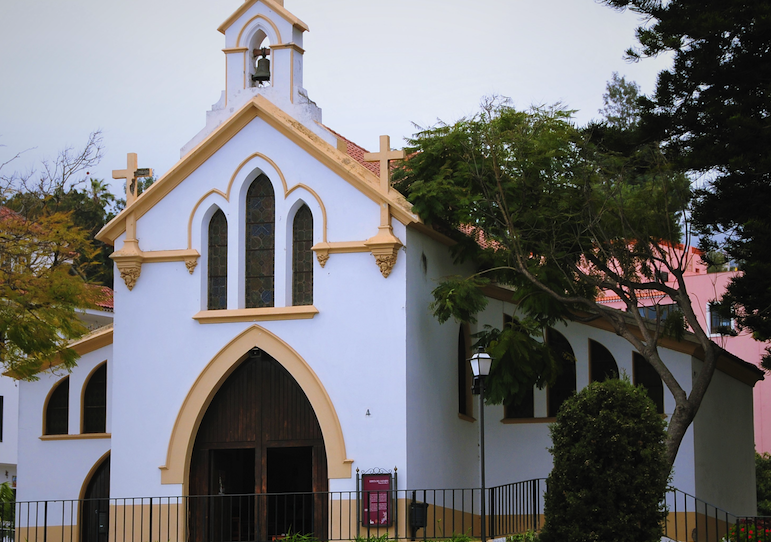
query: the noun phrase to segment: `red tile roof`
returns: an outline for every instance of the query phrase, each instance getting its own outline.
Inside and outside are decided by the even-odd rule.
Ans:
[[[99,297],[95,303],[96,306],[106,311],[113,312],[114,310],[114,293],[112,289],[106,286],[93,285],[92,288],[100,290]]]
[[[365,161],[363,157],[368,151],[327,126],[325,124],[324,127],[346,143],[347,147],[346,152],[349,155],[379,178],[380,170],[380,166],[379,162],[373,162]]]
[[[14,216],[17,217],[22,216],[16,212],[6,207],[2,206],[0,206],[0,220],[6,219],[6,218]]]

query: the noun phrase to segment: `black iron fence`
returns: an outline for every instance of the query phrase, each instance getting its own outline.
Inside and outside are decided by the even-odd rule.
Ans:
[[[667,520],[664,526],[664,533],[667,538],[678,541],[697,542],[771,542],[771,517],[753,516],[738,516],[721,509],[691,495],[671,487],[665,498],[668,513]]]
[[[255,542],[279,540],[293,534],[310,535],[321,541],[389,539],[398,540],[425,540],[446,539],[457,533],[479,538],[484,520],[489,538],[499,538],[523,532],[540,530],[543,523],[543,499],[546,486],[544,478],[489,488],[487,495],[487,510],[482,514],[480,489],[435,489],[232,495],[15,502],[0,507],[0,542]],[[771,518],[736,516],[683,492],[673,489],[665,496],[668,515],[663,528],[665,537],[680,542],[771,542]]]
[[[480,489],[432,489],[268,494],[37,501],[12,503],[13,515],[2,523],[6,526],[4,542],[125,542],[253,542],[278,540],[294,534],[307,534],[326,541],[382,538],[416,540],[441,539],[460,534],[479,537],[483,520],[491,537],[498,537],[541,528],[544,481],[539,479],[489,488],[487,510],[482,514]]]

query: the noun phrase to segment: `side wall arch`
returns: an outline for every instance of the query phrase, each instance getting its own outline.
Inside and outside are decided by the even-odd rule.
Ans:
[[[194,383],[182,404],[172,431],[168,447],[166,465],[161,466],[161,484],[183,484],[183,489],[187,493],[191,453],[200,423],[211,401],[221,385],[237,366],[245,353],[255,346],[269,354],[289,372],[306,394],[316,414],[324,437],[328,466],[328,477],[333,478],[350,478],[352,460],[347,458],[342,428],[331,400],[317,376],[307,363],[286,343],[260,326],[254,325],[243,332],[222,349],[203,370]]]

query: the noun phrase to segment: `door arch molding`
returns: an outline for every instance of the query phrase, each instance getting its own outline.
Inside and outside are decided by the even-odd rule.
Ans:
[[[200,424],[209,405],[223,383],[237,367],[247,352],[256,346],[271,356],[288,371],[305,393],[316,415],[323,435],[327,459],[328,478],[351,478],[351,467],[353,460],[347,458],[342,428],[331,400],[319,378],[303,358],[285,342],[264,328],[253,325],[237,336],[214,356],[195,381],[182,404],[171,433],[167,453],[166,464],[160,467],[162,484],[182,484],[184,495],[188,492],[190,461],[194,443]]]

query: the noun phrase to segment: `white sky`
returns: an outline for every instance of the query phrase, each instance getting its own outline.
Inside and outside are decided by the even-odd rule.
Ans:
[[[450,122],[476,111],[483,96],[495,94],[511,97],[518,108],[559,101],[577,112],[579,124],[597,117],[606,83],[615,70],[640,84],[644,93],[653,91],[656,73],[666,65],[665,59],[651,59],[632,65],[623,60],[624,49],[635,44],[633,29],[641,21],[631,12],[619,13],[591,0],[326,0],[285,0],[285,7],[311,28],[304,38],[304,88],[323,111],[323,123],[369,150],[377,150],[379,134],[390,134],[392,146],[398,148],[416,131],[412,123],[427,127],[440,119]],[[140,167],[153,167],[161,175],[179,159],[179,149],[204,126],[205,112],[217,101],[224,86],[224,36],[215,29],[239,6],[242,0],[3,0],[0,4],[0,141],[0,164],[19,151],[32,149],[9,169],[26,169],[42,158],[52,158],[64,146],[82,147],[90,131],[103,129],[106,156],[90,176],[111,180],[111,169],[124,169],[126,152],[138,152]]]

